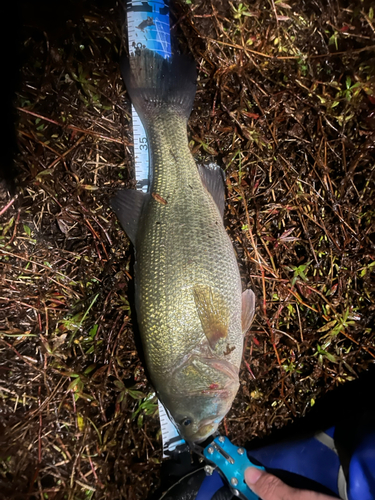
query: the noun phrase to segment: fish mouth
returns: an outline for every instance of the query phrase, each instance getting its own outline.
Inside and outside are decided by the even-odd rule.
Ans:
[[[201,424],[197,431],[189,440],[190,440],[195,443],[200,443],[204,441],[217,430],[219,424],[214,421],[216,420],[210,419],[206,419],[201,422]]]

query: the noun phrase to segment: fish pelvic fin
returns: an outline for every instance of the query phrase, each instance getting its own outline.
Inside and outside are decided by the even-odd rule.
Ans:
[[[130,57],[123,60],[122,65],[122,74],[127,90],[134,105],[145,126],[165,110],[171,110],[187,120],[191,112],[196,91],[196,69],[195,62],[186,56],[175,54],[170,59],[165,59],[155,52],[148,49],[137,49]]]
[[[214,349],[219,341],[226,338],[228,334],[229,322],[229,313],[223,302],[211,287],[206,285],[196,285],[193,290],[194,299],[197,311],[202,327],[204,333],[208,341],[211,348]]]
[[[254,316],[255,308],[255,295],[253,291],[247,288],[242,294],[242,313],[241,317],[242,321],[242,331],[244,335],[246,334],[251,325]]]

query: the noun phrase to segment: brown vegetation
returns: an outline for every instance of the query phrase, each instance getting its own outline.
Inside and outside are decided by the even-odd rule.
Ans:
[[[225,223],[237,251],[244,287],[251,287],[257,295],[257,316],[246,338],[240,391],[222,429],[238,445],[306,414],[319,396],[355,377],[375,360],[374,317],[375,230],[374,226],[375,68],[375,19],[371,2],[308,0],[234,2],[182,0],[171,8],[173,31],[183,50],[192,51],[199,69],[198,92],[189,125],[190,144],[197,161],[217,161],[226,171],[227,197]],[[42,19],[24,22],[22,84],[18,98],[19,122],[19,193],[14,199],[3,197],[0,212],[0,252],[1,274],[0,311],[0,450],[0,497],[19,499],[141,499],[158,487],[161,456],[161,443],[156,398],[144,374],[133,334],[131,293],[132,287],[132,255],[129,243],[108,205],[115,188],[134,185],[130,105],[119,71],[119,59],[125,45],[121,40],[121,8],[97,2],[80,2],[78,12],[56,13],[53,28]]]

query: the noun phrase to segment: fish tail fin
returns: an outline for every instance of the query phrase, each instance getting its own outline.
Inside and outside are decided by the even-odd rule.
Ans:
[[[163,111],[170,110],[187,120],[191,112],[196,91],[196,71],[195,62],[186,56],[176,54],[170,59],[165,59],[155,52],[147,49],[138,49],[122,62],[122,75],[133,104],[145,126]]]

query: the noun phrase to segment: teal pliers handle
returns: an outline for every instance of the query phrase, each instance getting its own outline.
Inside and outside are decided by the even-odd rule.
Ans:
[[[260,500],[258,496],[249,488],[245,482],[244,477],[245,470],[250,466],[265,470],[263,466],[260,466],[251,462],[248,457],[245,449],[232,444],[230,440],[224,436],[218,436],[202,451],[205,458],[219,469],[220,473],[226,478],[230,487],[235,495],[244,499],[251,500]]]

